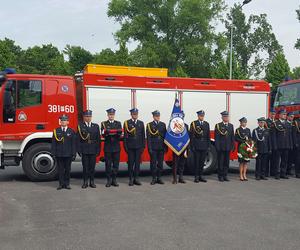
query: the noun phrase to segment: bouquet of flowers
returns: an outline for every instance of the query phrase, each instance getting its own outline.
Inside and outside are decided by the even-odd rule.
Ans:
[[[250,139],[245,142],[241,144],[240,144],[238,152],[238,157],[244,160],[248,161],[257,157],[257,147],[256,149],[254,141]]]

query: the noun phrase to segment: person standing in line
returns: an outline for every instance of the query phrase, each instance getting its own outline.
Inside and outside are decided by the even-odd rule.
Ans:
[[[274,147],[272,138],[273,138],[272,134],[273,130],[272,128],[276,119],[276,111],[272,108],[269,113],[269,118],[266,119],[265,125],[266,129],[268,129],[271,139],[272,146],[272,150],[271,154],[269,154],[268,158],[268,162],[266,170],[265,177],[274,176],[275,176],[276,155],[276,152],[275,147]]]
[[[222,122],[219,123],[215,125],[214,136],[215,134],[215,146],[217,151],[218,163],[218,179],[220,182],[229,181],[228,177],[227,177],[229,166],[230,156],[230,152],[235,150],[235,146],[234,129],[233,125],[229,122],[229,115],[228,111],[225,111],[221,113],[222,117]]]
[[[295,165],[296,155],[296,151],[294,143],[293,132],[295,124],[294,121],[294,114],[293,112],[289,112],[287,115],[287,117],[288,133],[290,134],[291,138],[291,146],[288,153],[287,173],[288,176],[291,175],[289,176],[293,175],[293,166]]]
[[[296,159],[295,170],[295,174],[296,178],[300,178],[300,120],[298,119],[296,120],[295,121],[295,126],[293,128],[293,135],[296,151]]]
[[[144,123],[138,119],[138,108],[134,108],[130,110],[131,115],[131,119],[124,121],[124,148],[128,156],[129,183],[129,186],[138,185],[138,186],[142,185],[139,179],[140,166],[141,162],[141,157],[143,152],[145,148],[145,130]]]

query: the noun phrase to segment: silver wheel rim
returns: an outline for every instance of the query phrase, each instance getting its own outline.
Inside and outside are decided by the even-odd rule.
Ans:
[[[34,156],[32,159],[32,164],[31,164],[34,171],[41,174],[48,174],[55,170],[55,161],[53,157],[46,151],[43,152],[40,152],[35,155]]]

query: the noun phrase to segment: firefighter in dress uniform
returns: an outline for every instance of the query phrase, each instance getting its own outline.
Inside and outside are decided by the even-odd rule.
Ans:
[[[295,174],[296,178],[300,178],[300,120],[298,119],[294,121],[293,133],[294,143],[296,150],[296,159],[295,170]]]
[[[239,119],[240,125],[240,127],[236,129],[235,134],[235,139],[237,143],[238,154],[239,152],[240,154],[240,145],[251,139],[251,132],[249,128],[247,128],[247,120],[245,117],[241,117],[243,118]],[[247,172],[247,165],[250,161],[251,160],[246,160],[241,157],[238,157],[239,166],[240,176],[240,180],[243,181],[248,181],[246,174]]]
[[[279,110],[279,119],[274,122],[273,127],[272,138],[273,136],[273,145],[275,148],[276,152],[275,179],[288,179],[287,172],[286,174],[287,169],[288,153],[291,148],[292,141],[292,137],[290,131],[289,133],[289,128],[288,124],[286,120],[286,116],[287,114],[285,110],[281,110],[280,112]]]
[[[156,110],[152,112],[153,117],[153,121],[147,124],[146,129],[147,142],[148,150],[150,158],[150,167],[152,175],[152,180],[150,184],[154,186],[157,182],[159,184],[164,184],[164,183],[161,178],[163,167],[164,155],[167,150],[167,147],[164,141],[165,136],[166,132],[166,125],[165,123],[160,121],[160,111]]]
[[[265,124],[266,120],[264,117],[260,117],[262,118],[258,118],[258,127],[253,130],[252,134],[252,138],[256,145],[257,149],[257,153],[255,170],[255,174],[256,180],[267,180],[266,176],[268,167],[268,158],[271,153],[272,149],[272,145],[270,131],[269,129],[265,128]]]
[[[273,130],[272,128],[276,119],[275,120],[276,114],[276,113],[274,109],[271,109],[269,113],[269,118],[266,119],[265,125],[266,129],[268,129],[271,139],[272,147],[272,151],[270,155],[269,153],[268,159],[268,163],[266,167],[265,177],[274,176],[275,176],[276,155],[276,151],[274,146],[273,143],[273,138],[272,134]]]
[[[134,108],[130,110],[131,115],[131,119],[125,121],[123,131],[124,129],[124,148],[128,156],[129,183],[129,186],[137,185],[141,185],[141,182],[139,180],[140,165],[141,161],[141,156],[145,148],[145,130],[144,123],[138,119],[138,108]]]
[[[72,129],[68,127],[69,121],[68,116],[62,115],[60,118],[60,127],[56,128],[53,132],[51,151],[53,156],[55,157],[58,168],[59,184],[57,190],[61,190],[62,188],[71,189],[70,184],[70,179],[71,163],[75,160],[76,156],[76,134]]]
[[[188,145],[184,151],[179,155],[173,152],[173,170],[172,168],[173,175],[173,179],[172,184],[175,184],[180,183],[185,184],[186,182],[183,178],[184,169],[188,155],[189,145]],[[188,133],[189,133],[189,129],[187,124],[185,122],[185,128]],[[183,119],[184,119],[185,115],[183,111],[182,112],[181,110]],[[177,179],[177,173],[178,175],[178,182]]]
[[[92,188],[96,188],[94,181],[95,168],[96,162],[96,158],[100,153],[101,146],[99,125],[91,122],[92,120],[92,110],[87,110],[83,112],[83,121],[78,126],[78,151],[81,156],[83,169],[83,183],[82,188],[88,188],[88,179],[89,181],[89,186]]]
[[[291,139],[292,137],[291,148],[289,149],[288,156],[287,171],[287,175],[292,175],[293,166],[294,166],[296,158],[296,152],[294,140],[293,135],[294,125],[295,127],[294,118],[294,114],[293,112],[289,112],[287,115],[287,120],[288,130],[291,135],[292,133]]]
[[[230,152],[235,150],[235,146],[234,129],[233,125],[229,122],[229,114],[226,110],[221,113],[222,117],[222,122],[216,124],[214,133],[215,137],[215,146],[217,151],[218,165],[218,180],[221,182],[225,181],[229,181],[228,177],[227,177],[229,166],[230,156]]]
[[[113,108],[111,108],[106,110],[108,116],[108,120],[101,123],[101,131],[104,138],[104,150],[105,164],[105,168],[107,179],[106,187],[110,187],[111,185],[117,187],[120,185],[117,182],[117,175],[119,167],[120,157],[120,141],[122,134],[122,125],[120,121],[115,121],[115,114],[116,110]]]
[[[198,118],[198,120],[193,121],[190,126],[190,147],[193,152],[194,156],[194,165],[195,177],[194,182],[196,183],[203,182],[207,182],[207,180],[203,178],[203,170],[205,163],[205,161],[210,144],[210,126],[208,122],[204,121],[205,113],[203,110],[201,110],[197,112]]]

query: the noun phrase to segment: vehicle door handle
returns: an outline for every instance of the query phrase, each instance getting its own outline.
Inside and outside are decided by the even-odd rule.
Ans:
[[[41,130],[45,129],[45,125],[41,124],[37,124],[36,127],[37,130]]]

